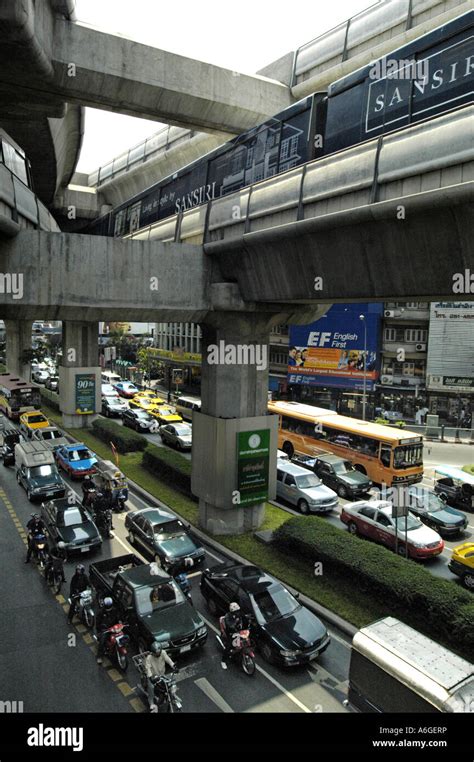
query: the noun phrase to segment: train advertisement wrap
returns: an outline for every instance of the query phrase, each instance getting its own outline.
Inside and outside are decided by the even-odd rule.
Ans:
[[[288,361],[288,383],[332,387],[359,389],[363,387],[365,371],[367,389],[371,390],[379,377],[380,365],[380,331],[382,311],[382,304],[338,304],[332,306],[325,316],[310,325],[302,326],[292,326],[290,330],[290,345]]]

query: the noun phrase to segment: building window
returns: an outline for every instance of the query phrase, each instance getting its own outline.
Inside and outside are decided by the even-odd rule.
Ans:
[[[423,329],[407,329],[405,332],[405,341],[409,343],[426,342],[427,338],[427,331]]]

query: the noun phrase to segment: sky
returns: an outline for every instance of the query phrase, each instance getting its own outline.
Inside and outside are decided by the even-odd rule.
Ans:
[[[248,74],[254,72],[375,3],[375,0],[301,0],[297,3],[280,0],[239,0],[233,3],[222,0],[179,0],[172,2],[159,0],[76,0],[76,20],[93,26],[158,48]],[[77,170],[88,174],[163,127],[160,123],[87,108],[83,144]]]

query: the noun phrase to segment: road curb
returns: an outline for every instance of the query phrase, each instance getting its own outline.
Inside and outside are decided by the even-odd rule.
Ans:
[[[341,631],[351,639],[359,629],[325,607],[311,599],[274,575],[272,574],[275,578],[289,589],[293,593],[298,592],[300,601],[317,615]],[[221,545],[215,540],[198,528],[191,524],[186,520],[193,532],[204,544],[239,563],[248,564],[248,560],[226,547]],[[156,498],[140,486],[134,483],[131,491],[136,493],[139,497],[160,507],[163,507],[176,513],[171,507]]]

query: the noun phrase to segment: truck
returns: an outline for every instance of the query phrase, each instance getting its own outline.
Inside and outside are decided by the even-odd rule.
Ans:
[[[21,442],[15,446],[15,463],[17,467],[16,475],[18,483],[26,490],[27,496],[30,501],[64,497],[66,490],[66,486],[58,471],[53,454],[49,448],[42,442],[34,441],[32,442]]]
[[[67,446],[69,442],[62,432],[54,426],[47,427],[35,430],[32,434],[32,440],[44,443],[45,446],[53,452],[58,448],[62,446]]]
[[[349,676],[348,704],[353,708],[362,712],[381,713],[432,713],[441,712],[474,713],[474,665],[406,624],[392,617],[386,617],[358,630],[352,642]]]
[[[207,639],[208,631],[203,619],[184,595],[174,579],[156,564],[146,564],[133,553],[91,563],[89,569],[89,578],[100,605],[106,597],[111,597],[118,611],[121,621],[128,625],[128,634],[142,653],[150,650],[152,643],[156,642],[169,653],[176,656],[202,647]]]

